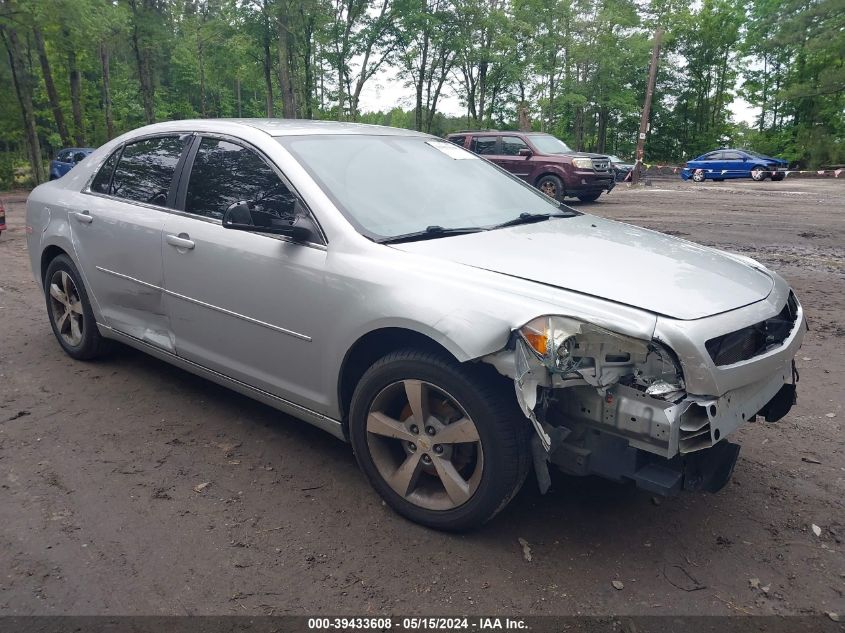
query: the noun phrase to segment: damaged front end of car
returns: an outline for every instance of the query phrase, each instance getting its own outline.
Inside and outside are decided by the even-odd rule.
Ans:
[[[672,349],[657,340],[644,341],[566,316],[542,316],[513,331],[506,348],[483,359],[514,380],[518,403],[536,431],[532,437],[533,460],[542,493],[550,486],[549,463],[572,475],[598,475],[617,481],[633,481],[642,489],[668,497],[683,489],[716,492],[729,481],[741,447],[724,438],[760,412],[770,421],[784,416],[794,402],[796,376],[791,359],[780,370],[764,378],[714,398],[688,393],[681,364]]]

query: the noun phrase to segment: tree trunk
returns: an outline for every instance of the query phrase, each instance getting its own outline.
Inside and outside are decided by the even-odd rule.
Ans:
[[[38,54],[46,89],[57,128],[59,134],[63,145],[67,147],[72,144],[71,138],[67,127],[53,78],[48,56],[47,55],[43,35],[40,29],[37,26],[33,31]]]
[[[267,10],[266,0],[262,6],[262,10],[264,22],[264,27],[262,35],[263,65],[264,78],[266,91],[266,114],[268,118],[274,118],[274,112],[273,84],[272,77],[272,61],[270,49],[270,31],[269,16]]]
[[[70,43],[67,56],[68,62],[69,78],[72,107],[72,111],[74,122],[74,136],[77,147],[83,147],[85,144],[85,132],[81,101],[81,75],[77,63],[76,52]]]
[[[205,79],[204,64],[203,43],[198,42],[197,50],[198,58],[198,64],[200,87],[200,108],[202,118],[207,118],[206,100]]]
[[[300,4],[300,11],[303,22],[306,26],[305,33],[305,45],[303,53],[304,65],[304,117],[308,119],[313,118],[313,100],[315,91],[313,67],[314,61],[314,41],[313,37],[315,20],[313,16],[306,17],[303,11],[302,4]]]
[[[530,111],[527,103],[523,98],[518,107],[518,129],[522,132],[530,132],[532,128],[530,117]]]
[[[110,84],[110,57],[108,48],[105,43],[101,43],[100,48],[100,52],[102,72],[102,82],[103,104],[107,135],[107,139],[110,140],[114,137],[114,129],[111,97]]]
[[[27,146],[34,184],[38,185],[46,180],[44,165],[41,159],[41,151],[37,130],[32,97],[32,84],[31,77],[25,65],[18,35],[14,29],[0,25],[0,36],[2,36],[8,52],[14,85],[21,109]]]
[[[146,43],[142,43],[139,33],[138,26],[138,8],[135,0],[131,0],[130,5],[133,16],[132,47],[135,55],[139,78],[140,87],[146,122],[150,124],[155,122],[155,99],[151,65],[149,57],[149,52]]]
[[[415,129],[421,132],[423,124],[423,86],[428,63],[429,35],[429,25],[425,24],[423,36],[423,41],[416,85]],[[426,12],[427,0],[422,0],[423,11]]]
[[[582,106],[577,106],[575,109],[574,130],[573,131],[574,139],[577,151],[583,151],[584,147],[584,110]]]
[[[601,106],[598,113],[597,136],[597,142],[596,151],[603,154],[606,150],[607,138],[607,131],[609,114],[609,110],[607,106]]]
[[[242,109],[241,86],[241,81],[239,75],[236,78],[236,89],[237,105],[238,117],[241,118],[242,116]]]
[[[283,101],[283,117],[289,119],[296,118],[296,104],[294,96],[291,73],[289,53],[289,32],[288,28],[286,8],[285,7],[277,18],[278,48],[278,59],[279,63],[278,74],[281,93]]]

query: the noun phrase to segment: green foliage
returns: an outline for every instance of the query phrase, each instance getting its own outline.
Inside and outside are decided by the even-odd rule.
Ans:
[[[703,0],[697,4],[673,0],[405,0],[0,0],[0,31],[4,48],[0,69],[0,127],[0,187],[9,186],[29,155],[23,103],[13,88],[10,35],[16,34],[23,72],[30,81],[34,131],[44,159],[69,141],[95,146],[149,121],[196,117],[285,116],[351,120],[423,130],[440,135],[462,128],[517,128],[520,110],[530,116],[530,127],[558,135],[575,148],[631,156],[634,152],[654,31],[663,28],[663,44],[646,150],[649,161],[681,161],[727,141],[811,166],[845,163],[845,0]],[[360,93],[384,69],[404,83],[411,108],[360,113]],[[737,93],[760,111],[754,126],[733,123],[729,109]],[[466,115],[449,117],[441,112],[444,95],[456,94]],[[37,34],[42,36],[44,59],[39,55]]]

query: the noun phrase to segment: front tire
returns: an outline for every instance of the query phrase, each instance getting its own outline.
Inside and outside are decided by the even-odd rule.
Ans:
[[[558,201],[563,201],[565,194],[565,188],[561,179],[554,175],[549,174],[542,177],[536,182],[536,188],[548,196]]]
[[[693,172],[692,179],[693,181],[698,183],[703,182],[706,178],[704,171],[700,169],[698,169]]]
[[[759,182],[764,181],[769,173],[762,165],[757,165],[752,168],[751,173],[751,178],[755,181]]]
[[[63,350],[74,359],[87,360],[100,356],[108,350],[109,342],[100,335],[81,276],[70,258],[65,255],[59,255],[51,261],[45,274],[44,285],[48,316],[52,330]]]
[[[415,350],[403,350],[389,354],[375,363],[360,380],[353,395],[349,418],[349,432],[357,461],[373,487],[397,513],[415,522],[440,530],[461,531],[480,526],[501,511],[520,489],[529,470],[530,456],[528,441],[531,426],[517,407],[515,396],[493,376],[485,375],[485,367],[463,365],[445,355]]]

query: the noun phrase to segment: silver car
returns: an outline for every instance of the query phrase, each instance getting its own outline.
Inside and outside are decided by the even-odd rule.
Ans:
[[[414,131],[327,122],[264,120],[199,120],[155,124],[124,135],[99,148],[62,179],[36,187],[27,201],[28,246],[34,275],[44,290],[49,319],[59,344],[73,359],[94,359],[116,340],[266,403],[350,442],[363,472],[385,501],[403,516],[435,528],[457,530],[478,526],[506,507],[532,469],[542,490],[549,488],[549,464],[575,475],[595,474],[669,496],[682,490],[719,490],[730,477],[740,448],[726,438],[757,414],[772,422],[784,416],[796,400],[794,358],[807,328],[802,307],[783,278],[753,260],[570,209],[454,144]]]

